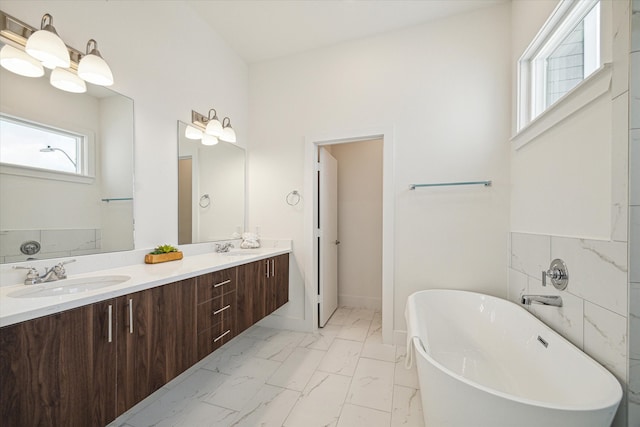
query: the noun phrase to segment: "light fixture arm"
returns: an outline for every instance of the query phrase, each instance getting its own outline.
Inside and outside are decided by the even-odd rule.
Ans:
[[[218,120],[217,115],[217,111],[213,108],[211,109],[210,109],[208,114],[207,121],[216,120]],[[215,113],[214,114],[213,117],[211,116],[211,112]]]
[[[40,29],[50,31],[57,34],[56,30],[53,26],[53,19],[51,14],[45,13],[42,18],[41,23],[41,25]]]
[[[91,39],[87,42],[86,49],[86,55],[92,54],[95,55],[102,57],[97,48],[97,44],[96,40],[92,39]]]

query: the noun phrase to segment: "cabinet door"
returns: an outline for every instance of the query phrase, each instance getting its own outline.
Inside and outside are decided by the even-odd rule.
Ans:
[[[195,313],[196,295],[195,279],[190,279],[158,287],[121,297],[119,317],[121,321],[120,333],[122,337],[118,344],[118,412],[122,413],[164,385],[197,361],[196,317]]]
[[[275,269],[273,278],[275,287],[276,301],[275,305],[277,309],[288,302],[289,292],[289,254],[284,254],[274,258]]]
[[[266,316],[265,291],[266,262],[263,260],[242,265],[238,267],[237,304],[237,332],[240,333],[261,319]]]
[[[0,377],[1,401],[0,418],[3,424],[9,426],[104,426],[116,417],[115,393],[116,381],[116,362],[115,299],[94,304],[5,327],[0,329]]]

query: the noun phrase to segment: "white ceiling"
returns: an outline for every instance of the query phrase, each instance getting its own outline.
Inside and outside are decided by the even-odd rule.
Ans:
[[[248,63],[257,62],[298,53],[313,49],[416,25],[424,22],[497,4],[507,0],[187,0],[188,4],[225,39],[234,50]]]

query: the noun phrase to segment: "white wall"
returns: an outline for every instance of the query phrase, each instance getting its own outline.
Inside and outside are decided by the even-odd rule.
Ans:
[[[627,194],[628,160],[628,86],[630,0],[602,0],[601,12],[602,61],[611,64],[607,76],[608,90],[581,109],[560,121],[511,154],[511,243],[509,273],[509,299],[518,302],[522,294],[559,294],[563,300],[563,308],[531,306],[530,311],[593,357],[618,377],[623,386],[627,382],[628,348],[627,318],[628,314]],[[512,3],[512,74],[515,87],[517,61],[559,1],[517,0]],[[553,258],[563,258],[567,263],[570,277],[568,288],[561,292],[541,285],[541,271],[547,269]],[[626,401],[622,401],[614,426],[626,426]],[[514,130],[516,114],[512,114],[512,124]],[[515,113],[516,99],[514,95],[513,104]],[[586,92],[579,88],[577,94]]]
[[[395,226],[394,330],[405,330],[403,314],[407,295],[416,290],[442,287],[470,289],[501,296],[506,296],[505,258],[508,226],[508,147],[510,100],[510,4],[503,5],[395,32],[251,66],[250,74],[251,148],[249,154],[249,224],[260,226],[263,236],[293,237],[296,269],[291,285],[290,302],[277,313],[293,322],[309,321],[313,295],[311,287],[306,294],[302,289],[307,267],[302,264],[309,248],[304,247],[304,209],[287,206],[284,198],[291,190],[304,188],[304,137],[325,133],[335,134],[341,131],[383,126],[394,129],[395,158],[391,159],[395,172]],[[493,179],[494,187],[454,188],[409,192],[409,183],[478,180]],[[303,204],[312,203],[312,194],[303,194]]]
[[[336,158],[338,165],[338,236],[340,243],[338,250],[338,302],[340,306],[362,307],[380,310],[382,306],[382,195],[383,140],[370,140],[331,145],[331,154]]]
[[[66,1],[22,1],[8,0],[1,3],[4,11],[33,26],[38,26],[43,14],[48,12],[53,16],[56,29],[67,44],[82,51],[90,37],[98,41],[100,51],[111,67],[115,78],[113,89],[133,99],[135,115],[135,187],[134,200],[136,248],[147,248],[161,243],[177,243],[177,145],[176,134],[177,120],[189,121],[191,109],[205,113],[211,108],[216,108],[219,114],[231,117],[240,145],[247,146],[248,104],[248,67],[202,19],[183,1],[70,2]]]

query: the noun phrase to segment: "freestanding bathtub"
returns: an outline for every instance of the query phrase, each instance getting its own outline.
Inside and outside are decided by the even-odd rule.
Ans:
[[[448,290],[427,290],[414,293],[408,299],[405,313],[408,331],[408,358],[414,356],[419,378],[426,427],[593,427],[610,426],[622,396],[621,386],[613,375],[577,348],[521,307],[506,300],[472,292]]]

